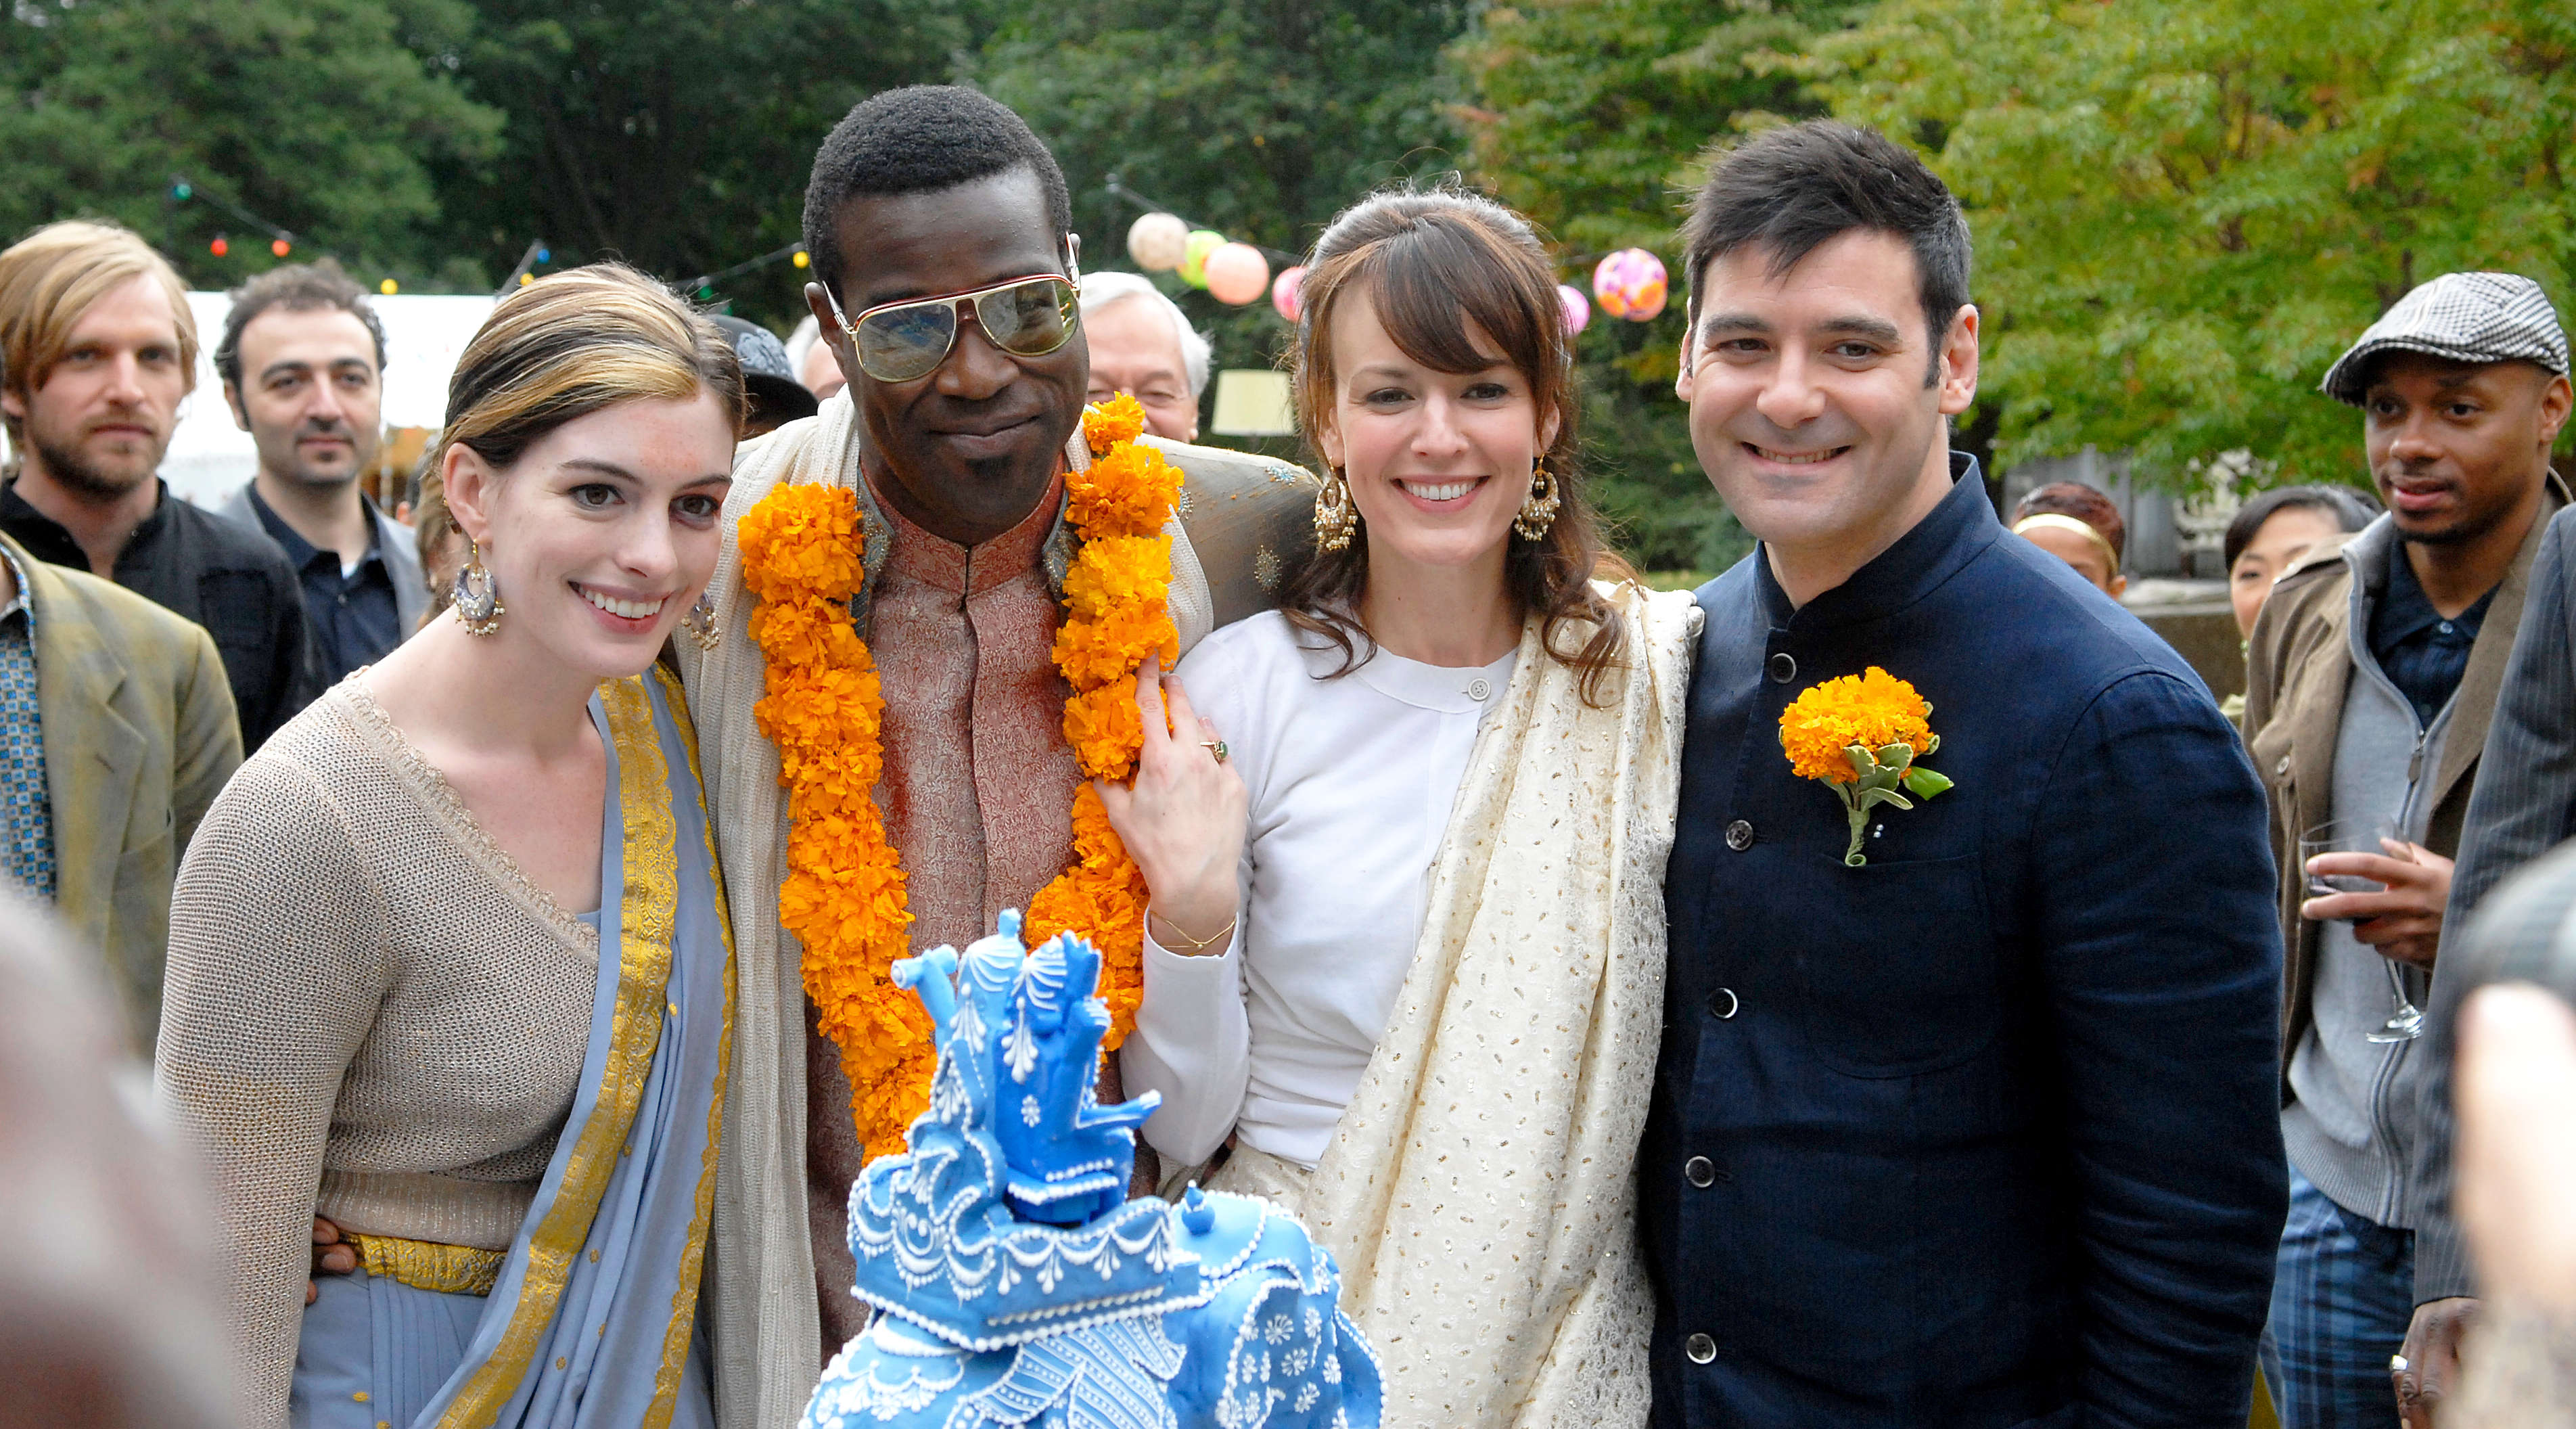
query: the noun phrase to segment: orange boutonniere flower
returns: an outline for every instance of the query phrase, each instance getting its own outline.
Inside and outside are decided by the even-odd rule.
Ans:
[[[1863,674],[1825,681],[1804,691],[1780,716],[1780,737],[1795,774],[1825,783],[1845,805],[1851,835],[1844,862],[1856,868],[1867,863],[1861,849],[1870,810],[1882,804],[1910,810],[1913,806],[1899,787],[1925,800],[1954,786],[1950,779],[1913,762],[1938,751],[1939,739],[1928,726],[1931,705],[1909,684],[1872,665]]]
[[[882,695],[870,652],[851,626],[847,603],[865,578],[855,492],[831,484],[777,487],[744,516],[737,529],[746,587],[761,600],[750,629],[766,660],[766,692],[754,715],[779,752],[782,785],[790,791],[790,831],[779,919],[802,945],[802,977],[850,1080],[855,1124],[870,1157],[902,1149],[904,1130],[926,1106],[935,1051],[927,1016],[891,982],[891,962],[910,953],[904,874],[872,797],[882,769]],[[1086,778],[1126,778],[1132,773],[1142,740],[1134,677],[1148,654],[1177,659],[1177,638],[1167,605],[1172,546],[1166,534],[1182,478],[1156,450],[1135,444],[1144,424],[1141,404],[1122,395],[1084,414],[1085,438],[1095,457],[1087,471],[1067,474],[1068,520],[1085,541],[1066,580],[1066,609],[1052,653],[1072,689],[1063,717],[1066,737]],[[1104,1047],[1115,1049],[1129,1030],[1140,995],[1145,885],[1088,784],[1078,790],[1071,813],[1075,858],[1032,902],[1022,932],[1031,947],[1068,928],[1087,937],[1104,956],[1100,990],[1116,1020]]]

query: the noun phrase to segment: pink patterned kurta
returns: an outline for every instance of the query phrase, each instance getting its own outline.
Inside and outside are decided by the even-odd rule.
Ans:
[[[1055,488],[1018,527],[969,549],[912,526],[879,494],[876,504],[892,526],[892,544],[874,593],[867,636],[883,682],[885,769],[878,796],[906,874],[913,951],[964,945],[989,932],[1001,909],[1021,908],[1065,867],[1071,852],[1070,806],[1080,775],[1060,730],[1067,690],[1050,656],[1060,610],[1037,559],[1061,503]],[[809,1088],[808,1193],[826,1359],[865,1326],[864,1307],[848,1293],[856,1271],[846,1243],[846,1199],[863,1163],[837,1047],[818,1030],[810,1001],[806,1010]]]

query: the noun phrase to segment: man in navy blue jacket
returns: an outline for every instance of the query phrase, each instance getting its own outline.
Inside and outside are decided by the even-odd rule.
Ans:
[[[1969,237],[1954,199],[1917,158],[1875,133],[1820,121],[1757,136],[1717,164],[1686,228],[1692,318],[1679,385],[1703,468],[1761,548],[1698,593],[1708,617],[1690,697],[1678,840],[1669,868],[1670,965],[1664,1046],[1640,1171],[1645,1235],[1658,1298],[1652,1358],[1659,1426],[2242,1426],[2287,1194],[2275,1088],[2279,941],[2263,794],[2230,726],[2175,652],[2056,558],[2001,529],[1972,458],[1947,450],[1947,421],[1975,397],[1978,313],[1967,301]],[[1871,810],[1856,867],[1843,805],[1823,783],[1794,775],[1779,737],[1782,710],[1808,687],[1877,666],[1928,698],[1947,793]]]

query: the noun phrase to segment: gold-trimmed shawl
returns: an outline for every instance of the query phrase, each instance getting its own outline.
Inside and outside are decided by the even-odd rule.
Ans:
[[[530,1237],[527,1265],[508,1324],[496,1348],[452,1399],[440,1421],[441,1429],[475,1429],[492,1423],[520,1386],[551,1324],[574,1263],[583,1249],[618,1158],[624,1155],[660,1040],[672,961],[677,893],[676,837],[668,770],[647,694],[639,679],[604,681],[599,690],[618,761],[624,844],[618,976],[606,1062],[592,1115],[585,1119],[552,1202]]]

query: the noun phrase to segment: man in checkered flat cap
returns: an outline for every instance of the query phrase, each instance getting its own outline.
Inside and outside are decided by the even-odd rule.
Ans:
[[[2466,1293],[2456,1239],[2427,1208],[2420,1171],[2430,1123],[2423,1087],[2436,1059],[2426,1020],[2448,906],[2457,909],[2453,856],[2470,868],[2478,806],[2525,761],[2497,756],[2498,690],[2525,652],[2516,643],[2560,582],[2543,534],[2576,531],[2553,517],[2569,500],[2548,459],[2571,408],[2568,342],[2540,285],[2513,274],[2465,271],[2418,286],[2369,327],[2323,376],[2325,394],[2360,409],[2367,462],[2387,512],[2351,538],[2311,550],[2274,588],[2249,642],[2246,742],[2269,792],[2285,951],[2281,1129],[2291,1169],[2291,1209],[2280,1247],[2262,1364],[2288,1429],[2393,1423],[2447,1383]],[[2569,734],[2567,701],[2548,714],[2563,743]]]
[[[2503,682],[2464,826],[2444,927],[2455,935],[2496,886],[2539,855],[2576,835],[2576,518],[2563,511],[2545,526],[2529,578],[2529,603]],[[2466,979],[2437,967],[2431,990],[2419,1091],[2418,1147],[2411,1194],[2417,1218],[2414,1276],[2415,1315],[2396,1378],[2409,1425],[2430,1425],[2431,1407],[2451,1385],[2460,1331],[2477,1310],[2471,1267],[2452,1209],[2451,1053],[2454,1019]],[[2564,337],[2528,280],[2507,279],[2527,291],[2519,307],[2542,304],[2542,316],[2522,338],[2527,364],[2560,413],[2567,411],[2569,356]]]

